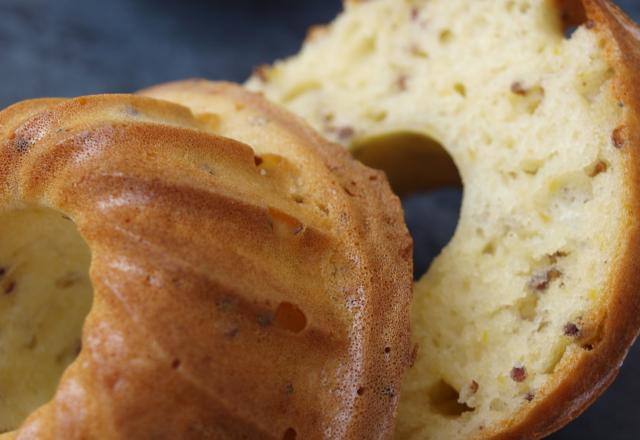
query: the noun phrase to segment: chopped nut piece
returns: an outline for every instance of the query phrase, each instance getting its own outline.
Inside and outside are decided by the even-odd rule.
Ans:
[[[352,127],[344,126],[346,127],[341,127],[336,129],[336,132],[340,140],[345,141],[350,139],[354,136],[355,132],[355,131]]]
[[[574,337],[579,335],[580,334],[580,330],[576,324],[570,322],[565,325],[563,330],[565,335]]]
[[[607,163],[603,161],[598,161],[591,172],[589,173],[589,177],[594,177],[606,171],[607,171],[608,167]]]
[[[516,81],[511,84],[511,92],[517,95],[522,96],[526,96],[528,93],[528,91],[520,82]]]
[[[614,130],[611,137],[614,147],[619,148],[623,148],[625,144],[625,139],[623,131],[624,131],[624,127],[620,126]]]
[[[526,367],[513,367],[511,371],[510,375],[512,379],[516,382],[523,382],[527,377]]]

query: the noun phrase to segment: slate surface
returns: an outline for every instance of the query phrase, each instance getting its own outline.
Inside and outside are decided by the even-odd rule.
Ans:
[[[0,0],[0,107],[22,99],[45,96],[67,96],[103,92],[128,92],[163,81],[193,77],[242,81],[251,71],[252,67],[295,52],[309,25],[329,21],[340,8],[340,0],[109,0]],[[640,380],[635,380],[634,371],[640,369],[640,351],[637,347],[632,350],[617,381],[597,403],[575,422],[550,438],[558,440],[579,439],[640,439]],[[432,194],[413,197],[404,201],[408,222],[416,242],[416,266],[423,269],[452,234],[457,219],[461,196],[456,190],[443,190]],[[636,19],[640,21],[640,2],[636,0],[618,0],[619,4]]]

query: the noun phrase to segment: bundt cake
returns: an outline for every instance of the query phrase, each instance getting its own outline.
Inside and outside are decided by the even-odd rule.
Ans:
[[[396,433],[398,439],[537,438],[559,428],[584,410],[612,382],[640,326],[640,89],[637,76],[640,69],[640,30],[609,1],[493,0],[347,0],[344,12],[328,27],[314,29],[298,56],[258,69],[247,85],[302,116],[322,133],[348,147],[365,162],[384,168],[398,191],[407,192],[463,182],[465,192],[455,236],[415,287],[411,328],[419,349],[416,361],[404,380]]]
[[[298,119],[231,84],[186,83],[186,91],[200,93],[194,113],[180,105],[136,95],[102,95],[70,99],[25,101],[0,112],[0,426],[2,439],[250,439],[385,438],[392,436],[401,376],[413,357],[408,328],[411,281],[411,244],[397,197],[392,194],[383,174],[358,164],[340,147],[328,143]],[[161,95],[175,86],[149,93]]]

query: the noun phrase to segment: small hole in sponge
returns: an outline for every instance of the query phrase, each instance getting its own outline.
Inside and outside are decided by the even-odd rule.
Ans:
[[[459,216],[462,199],[461,179],[456,165],[441,143],[426,134],[408,131],[401,131],[357,140],[351,147],[355,157],[366,165],[384,171],[394,191],[402,197],[405,219],[414,241],[414,277],[419,279],[454,234]],[[424,228],[426,218],[430,227]]]
[[[429,401],[433,411],[443,416],[453,418],[458,417],[464,413],[467,412],[473,411],[473,409],[466,405],[458,402],[459,394],[454,388],[443,380],[440,380],[428,390]]]
[[[303,331],[307,324],[307,318],[303,311],[295,305],[288,302],[281,302],[277,308],[275,313],[274,322],[275,326],[295,333],[299,333]]]

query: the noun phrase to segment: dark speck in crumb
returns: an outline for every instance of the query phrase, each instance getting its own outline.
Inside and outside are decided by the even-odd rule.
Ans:
[[[565,325],[563,331],[564,329],[564,334],[567,336],[572,336],[574,337],[579,335],[580,334],[580,330],[576,324],[570,322]]]
[[[520,82],[516,81],[511,84],[511,92],[517,95],[522,96],[526,96],[528,93],[528,91]]]
[[[513,367],[511,371],[510,375],[512,379],[516,382],[523,382],[527,377],[526,367]]]
[[[353,128],[351,127],[345,126],[347,127],[341,127],[337,129],[337,134],[340,140],[341,140],[345,141],[350,139],[354,136],[355,132]]]

